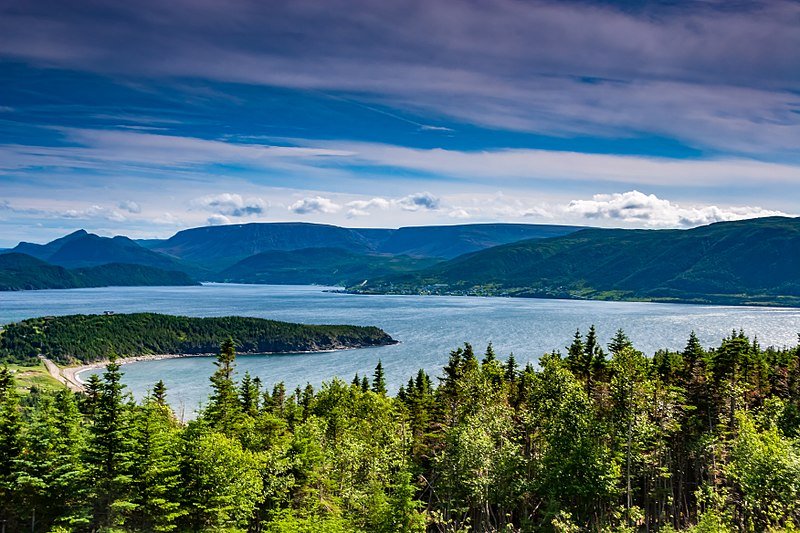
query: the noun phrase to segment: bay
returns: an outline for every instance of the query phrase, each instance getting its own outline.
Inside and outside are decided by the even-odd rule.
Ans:
[[[289,389],[309,383],[316,386],[336,375],[348,381],[356,374],[371,376],[378,359],[383,363],[390,388],[394,391],[420,368],[438,376],[451,350],[469,341],[480,354],[490,341],[501,358],[513,352],[518,362],[536,361],[542,353],[565,349],[577,328],[584,332],[594,323],[604,344],[619,327],[625,330],[637,348],[649,355],[659,349],[681,349],[693,329],[705,346],[714,346],[734,329],[757,337],[762,345],[795,345],[800,327],[800,309],[560,300],[430,296],[368,296],[326,292],[327,287],[209,284],[198,287],[131,287],[11,292],[0,293],[0,324],[37,316],[112,311],[119,313],[148,312],[202,316],[242,315],[303,323],[377,325],[401,342],[393,346],[311,354],[243,356],[237,359],[239,376],[248,371],[269,386],[283,380]],[[208,378],[214,369],[212,357],[199,357],[130,363],[124,366],[124,381],[138,399],[159,379],[166,381],[172,405],[187,417],[208,397]]]

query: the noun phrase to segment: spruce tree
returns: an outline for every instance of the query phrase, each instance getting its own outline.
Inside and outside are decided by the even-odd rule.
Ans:
[[[106,528],[116,526],[122,521],[124,513],[130,509],[130,475],[132,442],[130,432],[130,416],[129,409],[125,402],[124,386],[121,382],[120,366],[116,361],[116,355],[112,354],[104,372],[92,426],[91,435],[86,461],[91,471],[92,485],[94,491],[93,504],[93,522],[95,527]]]
[[[496,361],[496,355],[493,346],[490,341],[486,349],[484,357],[482,361],[482,365],[486,365]]]
[[[215,364],[217,369],[210,378],[212,385],[212,392],[203,417],[216,429],[229,436],[234,436],[242,418],[242,408],[238,396],[234,379],[235,359],[235,349],[233,341],[229,338],[223,342]]]
[[[272,397],[272,402],[273,408],[277,414],[282,414],[285,407],[286,399],[286,390],[285,385],[282,381],[273,386]]]
[[[300,401],[300,405],[302,409],[302,415],[304,421],[310,416],[311,412],[312,403],[314,398],[314,390],[313,386],[308,382],[303,391],[302,396]]]
[[[8,367],[4,365],[0,370],[0,520],[6,520],[10,525],[14,525],[14,515],[16,494],[14,488],[14,479],[16,475],[16,468],[15,464],[22,451],[22,423],[20,412],[19,400],[14,377]]]
[[[379,360],[375,368],[373,379],[372,387],[372,391],[376,393],[382,395],[386,395],[387,391],[385,377],[381,361]]]
[[[259,408],[260,390],[260,380],[251,378],[249,372],[246,372],[239,387],[239,392],[240,400],[243,412],[250,416],[255,416],[257,413]]]
[[[52,473],[50,484],[50,505],[62,508],[58,522],[79,528],[83,527],[90,523],[91,510],[87,504],[90,487],[87,479],[89,474],[83,456],[88,436],[75,394],[68,390],[62,389],[54,396],[56,437],[54,445],[57,466]]]
[[[620,327],[612,339],[608,346],[609,351],[613,354],[618,354],[622,349],[633,346],[630,340],[623,330]]]
[[[131,502],[134,506],[127,516],[126,526],[138,531],[175,531],[177,521],[183,514],[178,497],[180,484],[179,469],[179,432],[171,412],[151,396],[136,410],[133,423],[134,446],[132,452],[132,464],[131,477],[132,493]]]
[[[166,399],[167,389],[165,384],[163,380],[159,380],[154,386],[152,393],[152,398],[155,403],[163,407],[167,406]]]
[[[509,356],[506,363],[505,368],[505,379],[511,382],[515,381],[518,371],[517,364],[513,352]]]
[[[82,402],[82,409],[84,413],[90,416],[94,416],[101,392],[102,386],[101,380],[98,374],[94,373],[88,377],[84,386],[85,392]]]

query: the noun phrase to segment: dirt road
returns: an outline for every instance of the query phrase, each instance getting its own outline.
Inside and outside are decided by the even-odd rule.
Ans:
[[[69,372],[67,368],[62,371],[54,362],[42,356],[41,358],[49,374],[55,379],[66,386],[71,390],[77,392],[84,392],[84,387],[77,379],[74,372]]]

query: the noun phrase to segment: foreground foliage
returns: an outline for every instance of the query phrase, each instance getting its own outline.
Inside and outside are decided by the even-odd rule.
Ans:
[[[390,398],[381,364],[371,378],[356,376],[349,384],[335,378],[316,391],[309,385],[291,392],[280,382],[270,389],[248,373],[236,382],[234,342],[222,343],[209,402],[197,419],[183,425],[167,405],[165,384],[158,382],[145,400],[136,405],[125,392],[119,365],[112,359],[101,379],[92,381],[86,395],[36,390],[19,397],[11,371],[0,369],[0,518],[13,531],[265,531],[270,532],[561,531],[795,531],[800,519],[800,349],[764,349],[737,331],[715,348],[704,349],[692,333],[683,352],[659,352],[647,359],[619,331],[605,352],[593,328],[584,336],[577,332],[565,355],[553,353],[542,356],[539,367],[518,368],[512,356],[501,362],[490,345],[480,357],[467,345],[454,351],[436,384],[422,370]]]

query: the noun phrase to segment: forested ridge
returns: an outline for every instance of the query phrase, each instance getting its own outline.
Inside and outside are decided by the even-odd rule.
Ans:
[[[392,274],[372,279],[365,285],[351,287],[351,291],[360,293],[457,294],[559,298],[789,306],[800,306],[800,218],[770,217],[740,221],[715,223],[686,230],[587,229],[554,238],[522,241],[491,248],[464,255],[417,272]]]
[[[377,327],[340,325],[306,325],[249,317],[192,317],[147,313],[134,314],[74,315],[34,318],[7,325],[0,334],[0,360],[36,363],[39,354],[63,364],[104,360],[112,351],[120,356],[134,356],[156,354],[215,354],[224,340],[230,337],[235,339],[242,353],[264,353],[314,351],[385,345],[396,342],[388,335]]]
[[[22,253],[0,253],[0,291],[84,288],[114,286],[188,286],[200,284],[182,272],[164,270],[160,268],[138,264],[110,263],[94,266],[69,269],[48,263]]]
[[[800,348],[765,348],[736,330],[717,347],[704,349],[693,333],[681,352],[660,351],[647,358],[634,348],[621,330],[604,351],[592,326],[584,337],[578,331],[567,350],[544,355],[537,366],[518,367],[513,356],[500,360],[490,346],[480,355],[469,344],[453,351],[441,376],[433,379],[421,371],[390,398],[380,362],[371,378],[356,375],[350,384],[335,378],[316,390],[310,385],[290,391],[282,382],[269,386],[248,374],[236,380],[234,343],[225,342],[217,359],[210,399],[196,420],[183,425],[168,406],[168,391],[160,381],[141,403],[135,404],[125,390],[119,365],[112,360],[101,377],[89,380],[86,395],[35,390],[20,398],[8,369],[0,369],[0,519],[13,531],[268,531],[273,532],[576,531],[796,531],[800,512]]]

